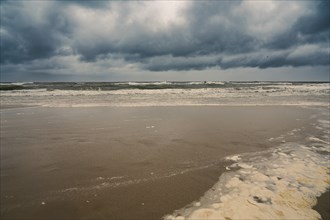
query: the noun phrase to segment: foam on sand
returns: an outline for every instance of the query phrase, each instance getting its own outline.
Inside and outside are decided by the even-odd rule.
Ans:
[[[329,155],[322,155],[303,145],[299,145],[294,143],[286,143],[271,151],[267,151],[258,153],[253,156],[246,154],[236,164],[242,168],[234,172],[226,172],[219,178],[219,182],[200,199],[199,206],[192,205],[177,211],[174,214],[163,217],[166,219],[267,219],[320,219],[320,215],[311,208],[317,203],[316,197],[320,195],[328,189],[330,181],[329,174]]]

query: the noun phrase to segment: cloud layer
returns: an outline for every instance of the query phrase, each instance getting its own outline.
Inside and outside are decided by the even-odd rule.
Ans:
[[[74,1],[1,1],[1,71],[8,75],[12,72],[41,73],[64,75],[69,74],[107,74],[124,72],[159,71],[181,71],[240,68],[257,68],[261,69],[272,68],[314,66],[329,66],[329,1],[275,1],[148,1],[144,2]]]

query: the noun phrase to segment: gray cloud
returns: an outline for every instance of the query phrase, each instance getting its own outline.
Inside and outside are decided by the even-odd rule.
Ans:
[[[314,45],[309,45],[307,46],[303,46],[290,50],[268,51],[264,50],[256,52],[242,54],[222,55],[214,55],[194,56],[182,57],[164,56],[148,59],[144,63],[143,68],[153,71],[164,71],[175,70],[179,71],[192,70],[199,70],[214,67],[225,69],[243,67],[251,67],[263,69],[268,68],[293,66],[291,67],[308,66],[325,66],[329,65],[329,54],[327,49]]]
[[[66,39],[68,39],[71,28],[66,18],[66,15],[60,10],[52,10],[53,2],[40,3],[39,5],[32,4],[28,2],[8,2],[1,4],[1,63],[11,62],[16,63],[38,59],[47,58],[53,56],[56,50],[60,48],[64,44]]]
[[[306,16],[301,17],[296,24],[294,28],[298,30],[301,33],[305,35],[310,35],[318,33],[326,32],[329,33],[330,21],[330,16],[329,18],[330,12],[330,5],[329,7],[330,2],[327,0],[323,0],[319,2],[317,2],[316,10],[311,14]]]
[[[100,65],[97,71],[106,73],[134,67],[142,71],[171,71],[202,70],[212,68],[226,69],[244,67],[253,67],[262,69],[275,67],[322,66],[329,66],[329,0],[320,1],[225,1],[179,2],[124,2],[92,1],[16,1],[1,1],[1,61],[2,69],[14,71],[15,66],[24,65],[28,69],[41,69],[45,72],[53,72],[66,67],[68,72],[81,65]],[[63,57],[75,56],[75,65],[68,65]],[[167,4],[182,4],[176,12],[173,7],[166,10]],[[114,66],[101,66],[107,62]]]
[[[142,58],[147,58],[156,56],[171,55],[176,57],[181,56],[194,56],[200,54],[223,53],[237,53],[250,51],[254,49],[255,39],[244,32],[242,28],[244,24],[238,24],[231,20],[235,18],[230,13],[230,9],[239,4],[239,1],[230,2],[226,1],[221,3],[212,1],[210,2],[202,2],[194,4],[182,12],[186,19],[186,25],[174,25],[164,30],[156,30],[152,27],[145,25],[144,21],[127,22],[132,19],[128,14],[134,14],[134,7],[126,7],[123,5],[119,8],[124,12],[116,17],[118,24],[114,31],[119,33],[110,33],[104,36],[94,35],[77,36],[77,41],[74,46],[81,55],[84,60],[94,60],[99,55],[111,53],[135,54]],[[90,44],[86,44],[86,38],[90,41],[98,43]],[[217,16],[221,13],[221,17]]]
[[[329,39],[330,16],[329,15],[330,8],[328,0],[324,0],[320,1],[316,1],[311,6],[314,10],[309,14],[299,17],[289,30],[283,33],[273,40],[267,44],[267,48],[279,49],[283,49],[292,47],[298,45],[318,43],[327,43]]]

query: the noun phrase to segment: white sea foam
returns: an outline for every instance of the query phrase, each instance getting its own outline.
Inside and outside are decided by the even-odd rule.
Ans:
[[[330,93],[330,84],[303,84],[299,85],[295,84],[278,84],[256,84],[256,86],[244,87],[231,87],[203,88],[187,89],[181,88],[169,89],[131,89],[109,90],[52,90],[40,89],[0,91],[1,97],[1,103],[4,105],[20,105],[24,104],[29,105],[40,105],[48,107],[77,107],[100,106],[154,106],[215,105],[266,105],[289,105],[312,106],[329,106],[328,97]],[[207,82],[207,84],[220,84],[223,82]],[[158,82],[154,84],[165,84],[168,82]],[[203,82],[190,82],[193,83],[205,83]],[[144,83],[134,83],[140,85]]]
[[[33,84],[33,82],[14,82],[10,83],[0,83],[0,85],[17,85],[18,86],[28,84]]]
[[[326,143],[324,144],[328,144],[330,143],[319,138],[313,137],[309,137],[309,140],[317,142]]]
[[[57,193],[74,193],[84,191],[85,193],[92,192],[94,193],[95,191],[105,189],[111,189],[133,185],[157,180],[161,179],[170,178],[180,175],[195,171],[209,168],[216,165],[218,163],[215,161],[204,164],[191,164],[191,166],[187,168],[180,168],[172,170],[168,172],[151,172],[147,175],[145,175],[139,178],[133,178],[128,176],[124,176],[102,177],[98,177],[93,180],[94,184],[92,185],[81,186],[77,187],[75,186],[57,191]]]
[[[129,82],[126,84],[131,85],[135,85],[133,86],[138,85],[140,86],[145,85],[168,85],[173,83],[171,82],[164,81],[160,82]],[[124,84],[123,82],[122,84]]]
[[[234,156],[230,156],[226,157],[226,160],[236,161],[236,162],[241,159],[240,155],[232,155]]]
[[[329,130],[330,126],[330,121],[328,120],[318,120],[318,121],[321,125],[322,126],[325,128],[328,128]]]
[[[220,178],[218,183],[199,200],[200,206],[191,206],[178,211],[171,215],[165,216],[165,219],[175,219],[179,216],[184,219],[319,219],[320,217],[318,213],[311,208],[316,204],[316,197],[328,189],[330,181],[328,174],[329,170],[328,163],[329,155],[321,155],[311,150],[304,146],[293,143],[287,143],[270,152],[259,153],[255,156],[250,155],[245,158],[241,158],[243,162],[237,164],[242,168],[234,172],[228,172],[223,174]]]

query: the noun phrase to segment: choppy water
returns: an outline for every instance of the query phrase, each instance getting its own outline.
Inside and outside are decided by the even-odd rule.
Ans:
[[[312,82],[308,83],[300,82],[232,82],[210,81],[202,81],[180,82],[170,82],[165,81],[161,82],[42,82],[4,83],[0,84],[2,90],[10,90],[33,89],[62,90],[112,90],[135,89],[190,89],[213,88],[245,88],[263,85],[263,86],[278,85],[293,85],[316,84],[321,84],[323,83]]]
[[[37,105],[55,107],[107,106],[165,106],[200,105],[298,105],[321,106],[328,106],[329,102],[330,88],[330,83],[274,82],[124,82],[112,83],[104,82],[98,83],[95,82],[91,83],[1,83],[1,105]]]

